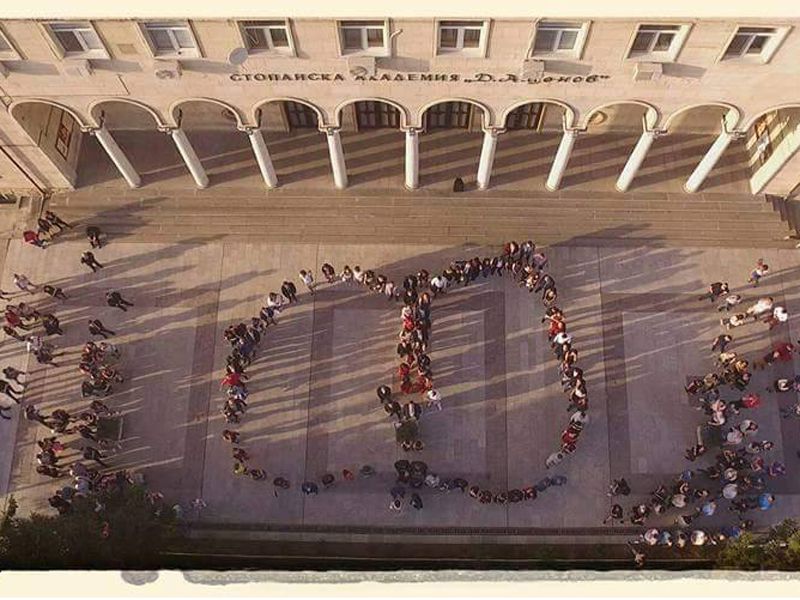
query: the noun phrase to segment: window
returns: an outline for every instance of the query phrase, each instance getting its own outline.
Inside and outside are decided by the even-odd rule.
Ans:
[[[290,130],[311,128],[318,129],[318,120],[317,113],[310,107],[304,104],[292,101],[284,101],[283,103],[286,119],[289,125]]]
[[[516,108],[509,113],[506,119],[506,129],[512,130],[527,129],[539,130],[544,112],[544,105],[541,103],[529,103]]]
[[[659,60],[674,61],[688,34],[689,25],[667,24],[643,24],[638,27],[628,52],[628,58],[636,58],[645,57],[651,60]]]
[[[588,23],[572,22],[557,22],[544,21],[537,23],[533,45],[533,55],[554,54],[564,54],[579,58],[588,32]]]
[[[358,53],[363,52],[373,54],[386,54],[387,26],[384,21],[346,21],[339,24],[341,48],[343,54]]]
[[[667,52],[676,38],[678,32],[681,27],[673,25],[640,25],[632,45],[630,54],[645,54],[661,52]]]
[[[241,26],[246,47],[250,53],[270,52],[282,54],[294,55],[294,49],[287,21],[247,21],[241,23]]]
[[[788,28],[744,27],[739,27],[727,47],[722,58],[724,60],[746,58],[755,59],[766,62],[776,50],[779,43],[788,32]]]
[[[481,21],[440,21],[438,25],[438,54],[457,53],[483,55],[485,45],[484,41],[486,28],[486,23]]]
[[[400,125],[400,113],[396,108],[383,102],[369,101],[360,101],[355,103],[356,121],[359,130],[382,128],[390,128],[397,129]]]
[[[161,57],[173,57],[177,56],[200,57],[200,52],[193,33],[188,23],[184,22],[150,22],[142,24],[143,32],[154,56]]]
[[[110,58],[104,45],[90,22],[53,22],[45,25],[51,38],[55,43],[63,58],[96,58],[105,59]]]
[[[0,29],[0,60],[18,60],[21,58],[2,29]]]
[[[466,102],[443,102],[435,105],[429,108],[424,115],[424,128],[428,130],[432,129],[453,128],[467,129],[472,119],[473,111],[472,113],[473,105]]]

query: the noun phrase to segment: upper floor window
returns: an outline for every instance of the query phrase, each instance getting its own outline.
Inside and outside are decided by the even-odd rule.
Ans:
[[[628,58],[648,58],[652,60],[661,60],[674,61],[685,40],[689,30],[689,25],[665,24],[643,24],[638,26],[636,33],[628,52]]]
[[[287,21],[246,21],[241,23],[242,30],[246,46],[250,53],[269,52],[294,55],[293,43]]]
[[[387,53],[387,24],[383,21],[344,21],[339,23],[339,31],[342,54],[358,53],[383,54]]]
[[[55,43],[60,54],[65,58],[91,58],[108,59],[109,55],[99,36],[90,22],[51,22],[45,24],[46,29]]]
[[[140,25],[154,57],[201,57],[200,51],[190,25],[186,22],[147,22]]]
[[[788,32],[788,27],[745,27],[738,27],[725,50],[721,60],[740,59],[750,59],[759,62],[767,62],[776,51],[778,46]]]
[[[13,45],[0,27],[0,60],[18,60],[20,57]]]
[[[438,54],[459,53],[482,56],[485,54],[487,23],[482,21],[440,21],[438,25]]]
[[[533,45],[533,55],[564,54],[579,58],[588,32],[588,23],[542,21],[537,23]]]

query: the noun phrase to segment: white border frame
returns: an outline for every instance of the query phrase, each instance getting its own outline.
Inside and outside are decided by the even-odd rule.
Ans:
[[[240,36],[243,48],[247,49],[249,56],[256,57],[288,57],[293,58],[297,56],[296,46],[294,40],[294,35],[292,30],[291,21],[289,18],[275,19],[246,19],[236,20],[235,23]],[[287,33],[287,37],[289,46],[283,49],[268,49],[264,50],[258,49],[253,50],[249,49],[246,41],[245,28],[245,23],[252,23],[255,22],[283,22]]]
[[[433,55],[437,57],[480,58],[486,58],[489,41],[491,23],[491,19],[487,18],[472,18],[468,19],[464,18],[436,18],[434,25],[434,50]],[[477,49],[458,49],[441,51],[440,44],[440,32],[442,23],[455,21],[458,22],[473,22],[481,25],[481,38]]]
[[[107,44],[103,38],[99,33],[93,21],[89,20],[48,20],[36,22],[56,57],[61,60],[107,60],[111,59]],[[87,23],[95,34],[102,45],[102,49],[94,50],[77,54],[68,54],[59,41],[51,28],[51,25],[62,23]]]
[[[533,30],[528,49],[527,58],[534,59],[555,59],[572,58],[576,60],[581,60],[591,27],[592,21],[587,19],[563,19],[548,18],[535,20],[533,24]],[[559,50],[543,52],[534,51],[539,25],[543,23],[580,23],[580,29],[573,49],[569,50]]]
[[[771,61],[773,57],[793,28],[793,25],[784,24],[749,23],[736,21],[732,31],[727,37],[714,63],[735,65],[744,63],[751,64],[767,64]],[[740,28],[775,28],[776,32],[771,41],[762,53],[756,56],[749,56],[745,55],[726,59],[724,57],[727,50]]]
[[[655,20],[637,22],[627,45],[623,56],[623,60],[637,62],[664,63],[669,63],[676,62],[687,41],[689,34],[693,27],[694,23],[678,22],[662,22]],[[675,33],[675,37],[668,51],[663,53],[653,53],[651,52],[631,55],[632,47],[641,26],[655,25],[674,26],[680,28]]]
[[[165,19],[161,20],[153,19],[149,19],[136,22],[136,27],[152,58],[158,60],[171,60],[194,59],[204,58],[204,54],[191,20],[187,19]],[[177,52],[167,53],[159,53],[152,41],[146,26],[149,24],[156,24],[158,23],[171,23],[185,25],[189,31],[195,46],[195,52],[191,53],[188,52],[184,53]]]
[[[345,19],[335,19],[334,22],[336,43],[339,57],[344,58],[356,56],[393,57],[391,22],[389,18],[378,19],[372,18],[347,18]],[[384,43],[383,48],[366,49],[356,50],[345,50],[342,35],[342,24],[350,22],[366,22],[383,23]]]

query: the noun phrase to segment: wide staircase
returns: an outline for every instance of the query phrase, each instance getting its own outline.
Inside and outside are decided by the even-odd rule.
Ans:
[[[704,246],[793,248],[797,242],[785,239],[792,232],[772,202],[763,196],[706,193],[692,194],[565,191],[554,193],[536,191],[512,193],[495,191],[446,194],[426,192],[344,191],[321,191],[301,195],[296,192],[230,188],[202,190],[139,190],[92,188],[53,195],[46,204],[68,220],[98,226],[112,238],[147,242],[266,241],[286,242],[475,244],[496,243],[504,239],[534,238],[538,243],[599,246]]]

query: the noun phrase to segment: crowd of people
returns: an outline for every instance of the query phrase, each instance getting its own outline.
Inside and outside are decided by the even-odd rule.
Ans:
[[[710,349],[715,355],[715,369],[700,377],[692,377],[684,389],[697,410],[705,414],[704,422],[698,427],[696,444],[685,450],[685,460],[704,465],[685,470],[675,479],[651,491],[649,500],[630,507],[629,518],[631,524],[645,527],[649,520],[665,514],[674,514],[674,527],[649,527],[632,545],[637,564],[642,564],[646,556],[634,546],[688,547],[714,544],[727,539],[736,539],[753,526],[753,519],[747,517],[750,511],[767,511],[775,504],[775,496],[767,490],[771,481],[786,474],[786,465],[770,456],[775,444],[771,440],[759,439],[760,426],[751,412],[763,404],[762,394],[751,391],[753,372],[791,361],[798,347],[789,341],[774,343],[759,359],[749,359],[728,347],[735,341],[728,330],[746,323],[763,321],[770,330],[788,321],[788,313],[770,297],[761,297],[743,312],[720,320],[726,331],[714,339]],[[743,302],[743,294],[733,293],[727,282],[717,281],[698,299],[718,303],[718,311],[729,311]],[[800,390],[800,378],[783,378],[774,379],[766,393],[796,391]],[[769,271],[768,265],[760,258],[751,272],[747,283],[756,288]],[[698,520],[720,514],[725,515],[727,523],[715,530],[698,528]],[[609,496],[629,495],[631,489],[623,478],[612,482]],[[625,522],[625,510],[615,501],[605,522]],[[800,405],[796,399],[791,406],[780,408],[783,418],[800,417]]]
[[[36,472],[43,477],[70,480],[49,497],[49,504],[61,513],[68,512],[75,497],[99,497],[114,487],[133,482],[135,476],[123,471],[113,472],[108,461],[108,451],[118,449],[120,428],[119,413],[113,410],[100,398],[112,394],[114,386],[125,381],[117,366],[121,351],[105,338],[115,335],[97,319],[90,319],[88,328],[91,335],[103,335],[103,342],[87,341],[81,352],[78,369],[84,376],[80,388],[81,398],[90,398],[87,406],[76,413],[58,407],[46,415],[32,402],[23,403],[23,395],[29,381],[28,375],[12,366],[6,366],[2,372],[5,380],[0,381],[0,391],[22,406],[22,413],[26,420],[36,423],[48,430],[48,434],[37,440]],[[50,310],[36,309],[31,300],[12,302],[12,294],[0,290],[0,299],[6,300],[4,332],[9,337],[20,341],[41,365],[60,366],[53,359],[60,355],[50,337],[64,335],[59,318]],[[62,232],[73,227],[50,210],[37,221],[38,230],[26,230],[23,234],[23,241],[43,249],[49,247]],[[23,273],[14,273],[13,280],[16,288],[26,296],[43,296],[50,301],[65,301],[69,298],[62,288],[51,284],[38,285]],[[126,310],[131,304],[118,291],[108,290],[105,298],[108,305]],[[103,247],[98,227],[88,226],[85,234],[93,250]],[[95,272],[103,267],[91,252],[84,252],[80,260]],[[8,407],[0,408],[0,416],[9,420]],[[78,449],[78,456],[69,451]]]
[[[453,262],[440,273],[431,274],[426,268],[407,275],[398,284],[384,274],[358,266],[344,265],[339,273],[331,263],[324,262],[320,268],[325,283],[360,287],[386,297],[389,303],[402,303],[396,351],[399,361],[394,382],[378,386],[376,391],[381,407],[394,424],[399,445],[405,452],[418,452],[425,447],[418,424],[426,414],[443,410],[442,394],[436,389],[429,350],[431,337],[431,308],[434,298],[485,279],[507,275],[528,292],[539,294],[545,310],[548,338],[557,361],[561,383],[568,400],[571,416],[561,435],[560,449],[547,458],[545,468],[552,468],[577,449],[578,440],[588,420],[588,396],[583,371],[577,366],[578,352],[567,329],[566,315],[555,304],[558,294],[555,278],[548,271],[548,257],[530,240],[523,243],[511,241],[503,245],[502,252],[495,256]],[[244,446],[241,432],[235,427],[246,413],[248,392],[246,369],[252,362],[267,328],[276,325],[278,316],[290,305],[299,302],[296,284],[284,280],[279,293],[270,291],[257,317],[227,327],[223,334],[231,347],[221,385],[225,397],[221,411],[227,424],[221,435],[231,446],[234,474],[261,480],[268,479],[266,471],[250,463],[251,457]],[[519,488],[495,492],[467,482],[461,478],[445,479],[430,471],[421,460],[401,460],[396,463],[397,481],[391,492],[390,510],[402,510],[406,499],[405,485],[420,489],[423,485],[445,492],[458,489],[480,502],[502,504],[532,499],[549,487],[567,483],[564,475],[546,476],[537,483]],[[305,495],[313,495],[333,485],[338,477],[333,473],[324,473],[318,481],[305,480],[299,488]],[[319,285],[310,269],[302,269],[298,275],[299,281],[312,296]],[[346,480],[370,476],[375,472],[369,464],[353,471],[344,468],[339,478]],[[422,509],[422,498],[416,490],[408,495],[409,504],[416,509]],[[291,487],[287,479],[279,476],[272,480],[275,491]]]

